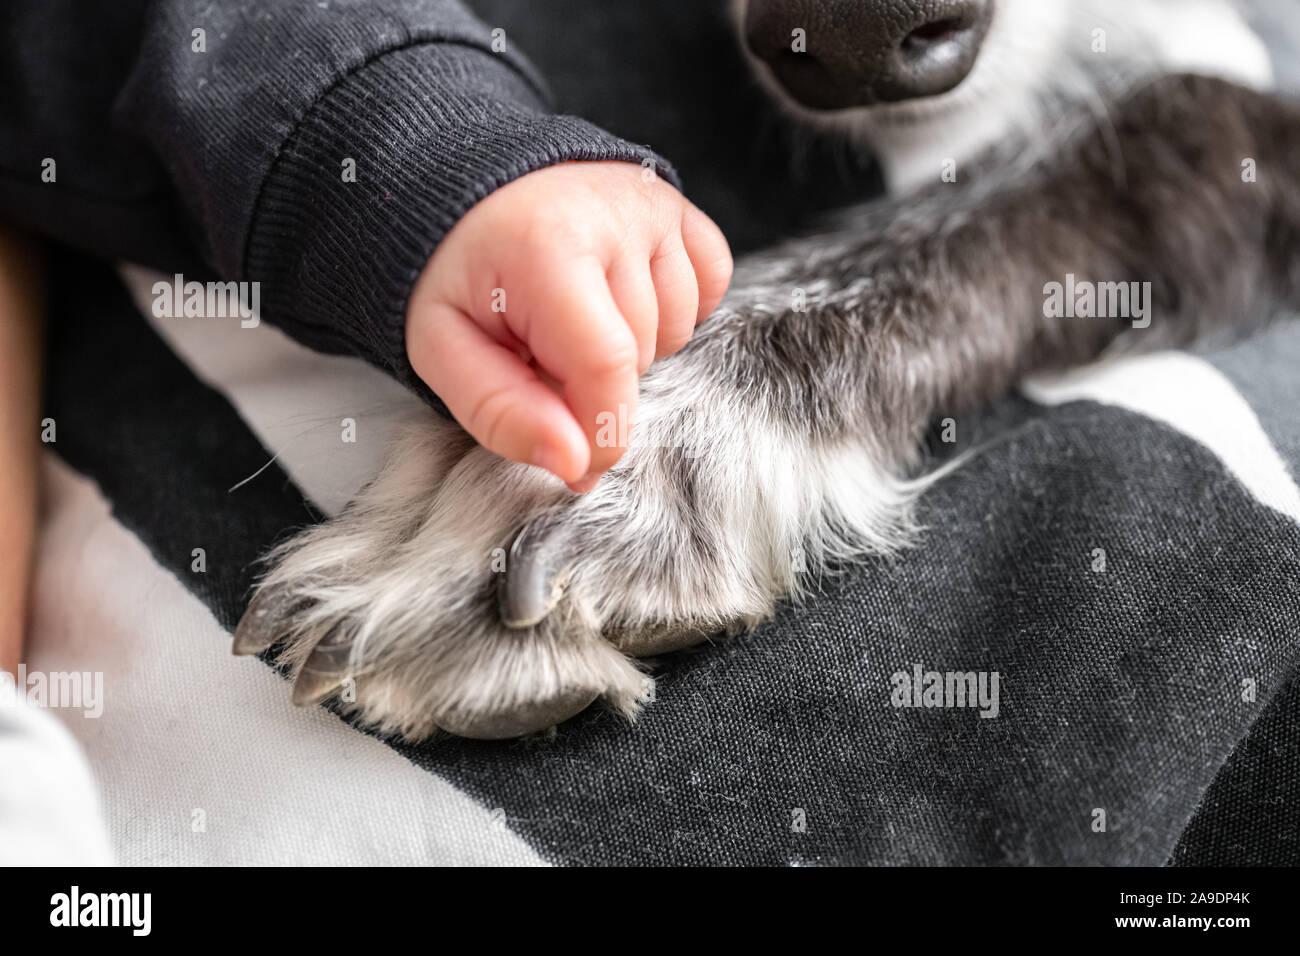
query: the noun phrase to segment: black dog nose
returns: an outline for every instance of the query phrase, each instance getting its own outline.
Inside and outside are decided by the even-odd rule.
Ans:
[[[953,89],[971,72],[991,23],[994,0],[748,0],[743,28],[749,50],[766,63],[783,86],[798,101],[813,109],[837,109],[937,95]]]

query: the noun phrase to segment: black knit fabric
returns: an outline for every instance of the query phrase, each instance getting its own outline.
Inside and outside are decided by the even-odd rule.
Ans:
[[[209,269],[224,278],[259,281],[265,317],[315,348],[361,355],[410,385],[417,384],[405,356],[402,329],[408,291],[441,238],[469,207],[498,186],[538,168],[569,160],[644,161],[651,153],[581,120],[552,114],[543,82],[509,42],[494,51],[492,32],[455,0],[281,0],[126,0],[108,5],[64,0],[15,0],[0,6],[0,37],[5,45],[0,89],[0,217],[98,254],[164,268]],[[676,182],[668,163],[652,156],[660,173]],[[345,181],[344,161],[355,160],[355,182]],[[53,179],[43,178],[49,158],[55,162]]]
[[[675,178],[664,162],[578,118],[548,114],[524,76],[502,66],[495,54],[470,47],[422,44],[386,54],[342,80],[309,110],[274,164],[255,212],[247,255],[247,276],[262,283],[262,304],[268,316],[295,315],[299,339],[319,349],[364,355],[414,389],[422,387],[405,357],[403,316],[410,289],[440,240],[470,207],[501,185],[536,169],[570,160],[652,161],[660,174]],[[356,182],[343,180],[343,160],[356,162]]]

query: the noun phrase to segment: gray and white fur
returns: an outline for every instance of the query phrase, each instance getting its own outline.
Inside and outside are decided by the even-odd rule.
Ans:
[[[631,719],[653,684],[636,660],[759,622],[829,561],[897,551],[916,533],[911,505],[936,475],[915,478],[923,435],[932,420],[976,408],[1036,371],[1084,363],[1116,349],[1165,347],[1261,319],[1300,298],[1300,107],[1260,91],[1270,78],[1263,48],[1226,0],[1002,0],[974,73],[957,89],[927,101],[848,110],[827,119],[790,111],[827,132],[866,141],[885,158],[896,196],[841,213],[826,229],[741,261],[725,302],[680,353],[653,365],[645,379],[631,448],[593,492],[577,497],[544,471],[499,459],[431,412],[408,424],[381,475],[336,519],[305,531],[279,547],[234,639],[237,653],[260,652],[278,643],[300,704],[330,698],[380,731],[419,739],[440,730],[469,737],[511,737],[550,727],[598,700]],[[1140,331],[1118,320],[1045,318],[1042,289],[1069,274],[1100,282],[1151,282],[1154,322]],[[1107,54],[1090,52],[1097,27],[1107,30]],[[939,179],[946,159],[956,160],[957,184]],[[1244,159],[1257,163],[1256,181],[1242,181]]]

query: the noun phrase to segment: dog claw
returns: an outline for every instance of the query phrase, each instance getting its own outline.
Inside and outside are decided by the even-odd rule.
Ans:
[[[532,627],[544,620],[559,602],[567,585],[568,551],[566,537],[557,531],[557,523],[543,519],[526,525],[515,538],[509,553],[506,572],[499,585],[498,600],[500,617],[506,627],[516,629]]]
[[[239,656],[257,654],[272,646],[280,636],[280,626],[289,615],[291,609],[281,593],[274,591],[259,591],[246,609],[237,626],[232,645],[232,654]]]
[[[546,730],[573,717],[587,708],[600,696],[599,689],[572,687],[548,699],[514,707],[510,710],[490,713],[478,713],[466,716],[453,713],[441,715],[437,725],[445,731],[464,738],[485,740],[510,739]]]
[[[311,652],[295,680],[292,692],[292,700],[295,705],[305,706],[317,703],[331,695],[349,680],[352,643],[347,637],[330,634],[324,637]]]

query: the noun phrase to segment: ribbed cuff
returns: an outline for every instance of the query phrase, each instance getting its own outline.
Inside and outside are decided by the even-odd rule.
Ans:
[[[534,87],[499,56],[474,47],[440,43],[412,46],[383,55],[336,84],[305,116],[270,170],[254,215],[245,255],[245,276],[259,283],[263,314],[308,345],[326,351],[360,355],[430,400],[432,396],[410,367],[404,343],[404,311],[411,289],[439,242],[468,209],[499,187],[536,169],[567,161],[655,161],[658,173],[676,186],[676,173],[650,150],[626,142],[578,118],[549,114]]]

